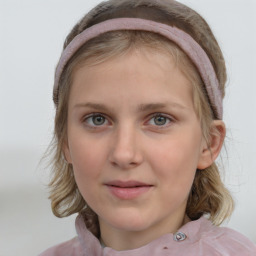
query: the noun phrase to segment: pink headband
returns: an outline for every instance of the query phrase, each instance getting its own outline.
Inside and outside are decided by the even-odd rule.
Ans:
[[[175,27],[149,20],[146,20],[138,18],[117,18],[115,19],[107,20],[92,26],[77,35],[63,51],[56,69],[54,87],[53,91],[56,96],[58,92],[58,86],[61,75],[65,66],[69,60],[82,45],[89,40],[96,37],[101,34],[111,31],[124,30],[139,30],[157,33],[166,37],[178,45],[190,58],[197,68],[205,85],[205,86],[209,99],[217,118],[222,119],[223,112],[222,103],[222,97],[215,71],[206,53],[196,41],[189,35],[185,32]]]

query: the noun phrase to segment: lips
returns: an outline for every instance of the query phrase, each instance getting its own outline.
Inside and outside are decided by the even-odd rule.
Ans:
[[[129,200],[137,198],[148,192],[153,186],[153,185],[137,181],[132,181],[134,180],[128,181],[123,181],[116,180],[108,182],[105,184],[112,195],[120,199],[127,200]]]

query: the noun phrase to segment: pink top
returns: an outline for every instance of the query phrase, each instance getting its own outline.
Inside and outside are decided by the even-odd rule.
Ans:
[[[102,248],[102,247],[98,239],[88,231],[81,216],[78,216],[76,220],[76,228],[78,236],[71,240],[55,246],[47,250],[38,256],[145,256],[216,256],[256,256],[256,246],[248,239],[239,233],[229,228],[213,226],[210,221],[203,217],[198,220],[189,222],[179,229],[179,233],[173,234],[166,234],[144,246],[136,249],[124,251],[117,251],[108,247]],[[176,240],[180,238],[180,242]]]

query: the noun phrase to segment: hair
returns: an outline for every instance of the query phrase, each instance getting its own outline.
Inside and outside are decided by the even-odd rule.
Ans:
[[[175,62],[177,66],[189,80],[193,87],[193,93],[194,107],[200,121],[203,135],[208,143],[211,133],[218,132],[212,130],[211,124],[215,117],[213,108],[210,104],[203,82],[195,66],[185,53],[174,43],[160,35],[151,32],[139,31],[116,31],[105,33],[88,41],[74,54],[65,67],[59,82],[58,100],[54,97],[56,109],[54,137],[51,144],[52,160],[52,177],[49,185],[52,210],[57,217],[65,217],[77,212],[83,214],[87,226],[95,235],[99,235],[97,215],[88,206],[80,193],[75,181],[72,165],[67,163],[63,155],[63,147],[67,137],[67,112],[70,90],[75,70],[82,65],[96,65],[118,56],[126,54],[135,49],[144,50],[168,52],[170,56]],[[89,27],[105,20],[122,17],[134,17],[147,19],[178,27],[193,37],[206,52],[213,66],[218,78],[223,98],[225,93],[226,73],[225,62],[220,48],[210,28],[206,22],[198,13],[186,6],[173,0],[109,0],[98,5],[82,18],[74,27],[67,37],[64,46],[64,50],[74,37]],[[197,170],[187,203],[186,214],[192,220],[196,220],[206,213],[215,225],[219,225],[232,214],[233,206],[233,199],[221,180],[220,174],[217,166],[214,162],[210,167],[203,170]]]

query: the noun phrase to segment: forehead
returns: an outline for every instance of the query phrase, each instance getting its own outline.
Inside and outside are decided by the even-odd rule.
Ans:
[[[105,103],[112,105],[116,104],[123,105],[139,104],[147,103],[172,101],[189,107],[193,107],[192,98],[192,87],[189,81],[178,68],[175,62],[169,55],[165,55],[161,52],[136,50],[114,58],[97,65],[84,65],[76,69],[73,75],[73,79],[70,97],[70,105],[80,104],[91,101]]]
[[[162,56],[162,58],[171,59],[172,64],[175,64],[192,84],[201,84],[201,78],[198,71],[188,56],[173,42],[154,33],[140,31],[139,34],[133,37],[131,33],[124,32],[117,34],[113,32],[105,38],[105,34],[104,34],[89,42],[84,45],[75,56],[72,66],[72,77],[76,70],[83,66],[92,67],[97,66],[105,66],[100,64],[114,60],[118,60],[123,56],[127,57],[127,55],[140,54],[146,59],[150,60],[152,64],[160,59],[154,56]],[[163,65],[163,61],[160,61],[156,64]],[[162,68],[169,67],[167,66],[163,66]]]

